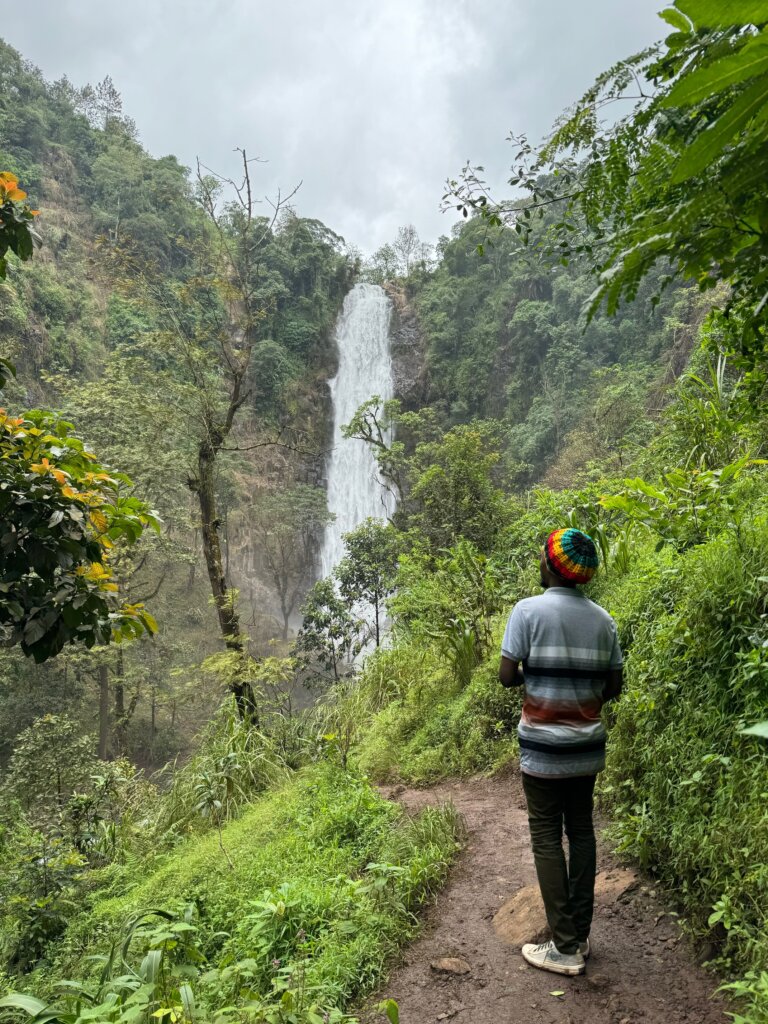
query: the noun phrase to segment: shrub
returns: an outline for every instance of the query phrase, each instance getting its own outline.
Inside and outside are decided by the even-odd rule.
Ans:
[[[768,955],[768,870],[764,858],[767,823],[763,798],[768,789],[768,753],[761,740],[741,735],[740,729],[764,717],[768,696],[768,520],[759,513],[750,525],[718,537],[673,559],[666,552],[644,559],[633,573],[603,594],[608,607],[616,606],[623,643],[629,652],[627,685],[610,738],[608,767],[602,790],[614,814],[613,834],[620,848],[628,851],[673,886],[694,927],[702,932],[715,929],[725,936],[719,961],[725,967],[760,967]]]
[[[51,996],[60,977],[81,974],[63,1000],[57,996],[48,1019],[78,1021],[93,1019],[120,1021],[133,1012],[132,1020],[238,1018],[244,1007],[275,1023],[291,1020],[305,1024],[344,1019],[344,1009],[380,981],[387,957],[416,930],[415,910],[432,895],[444,879],[461,829],[455,811],[430,809],[411,821],[398,807],[383,800],[360,775],[325,762],[303,772],[250,807],[240,818],[222,829],[225,858],[214,834],[192,838],[153,869],[151,859],[138,866],[120,896],[98,900],[72,924],[53,962],[27,979],[39,997]]]
[[[514,730],[519,702],[519,692],[504,690],[498,682],[496,660],[493,656],[473,671],[469,684],[463,687],[436,652],[420,662],[411,646],[402,646],[389,652],[388,664],[397,664],[401,659],[414,673],[402,696],[377,713],[363,738],[358,757],[362,767],[379,779],[398,778],[421,786],[450,775],[466,775],[493,768],[510,757],[516,750]]]

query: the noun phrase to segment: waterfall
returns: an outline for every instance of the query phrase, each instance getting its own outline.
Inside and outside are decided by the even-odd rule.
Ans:
[[[334,411],[333,441],[327,469],[328,508],[337,518],[326,527],[320,557],[320,573],[327,577],[344,554],[343,536],[369,517],[384,519],[394,511],[394,497],[380,482],[374,457],[364,441],[343,438],[341,428],[349,422],[360,405],[375,394],[386,400],[394,395],[389,347],[389,331],[392,303],[381,287],[369,284],[357,284],[346,296],[336,330],[339,361],[337,375],[329,381]]]

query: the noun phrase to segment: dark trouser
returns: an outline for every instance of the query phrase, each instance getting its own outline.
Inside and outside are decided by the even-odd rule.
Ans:
[[[556,947],[561,953],[574,954],[579,944],[588,937],[592,920],[596,869],[596,848],[592,816],[595,775],[570,778],[539,778],[522,773],[522,777],[528,808],[529,822],[536,870],[548,921]],[[563,824],[569,841],[569,858],[567,867],[562,844]]]

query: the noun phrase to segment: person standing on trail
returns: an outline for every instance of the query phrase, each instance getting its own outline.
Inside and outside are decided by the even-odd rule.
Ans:
[[[582,974],[590,951],[589,935],[593,912],[596,865],[596,848],[592,813],[596,774],[604,767],[606,735],[600,716],[603,703],[619,696],[622,686],[622,655],[613,618],[577,588],[591,579],[598,565],[597,547],[589,536],[576,529],[559,529],[549,535],[540,555],[541,595],[518,601],[509,618],[502,643],[499,679],[505,687],[524,685],[525,697],[518,730],[523,788],[526,796],[534,860],[552,941],[522,946],[522,955],[530,965],[561,974]],[[562,842],[563,826],[570,842],[567,865]]]

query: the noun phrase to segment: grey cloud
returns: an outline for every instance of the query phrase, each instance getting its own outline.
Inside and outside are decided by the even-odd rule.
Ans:
[[[535,0],[397,0],[376,4],[366,0],[333,0],[323,5],[304,0],[265,3],[260,0],[175,0],[120,3],[103,0],[28,0],[24,20],[5,27],[6,38],[52,79],[65,74],[78,85],[112,76],[148,150],[157,155],[172,152],[191,167],[198,155],[212,168],[234,173],[237,144],[269,160],[258,173],[265,192],[304,181],[295,203],[301,214],[317,217],[367,252],[393,237],[399,224],[411,222],[430,240],[449,229],[451,221],[437,210],[445,178],[456,173],[467,158],[485,164],[493,181],[502,183],[513,153],[504,140],[510,128],[539,138],[562,108],[581,93],[601,69],[663,35],[657,0],[637,0],[631,5],[609,0],[540,3]]]

